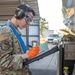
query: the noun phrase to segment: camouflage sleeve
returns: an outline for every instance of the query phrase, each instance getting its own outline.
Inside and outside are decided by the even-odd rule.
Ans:
[[[20,69],[22,69],[23,64],[23,60],[20,54],[16,55],[12,55],[14,56],[13,63],[14,63],[13,68],[17,70]]]
[[[12,43],[13,45],[13,39],[12,38],[13,34],[11,30],[8,26],[1,28],[0,31],[0,67],[5,68],[12,68],[18,70],[16,69],[21,69],[22,68],[22,64],[23,60],[20,54],[19,55],[17,54],[18,55],[13,54],[13,48]]]

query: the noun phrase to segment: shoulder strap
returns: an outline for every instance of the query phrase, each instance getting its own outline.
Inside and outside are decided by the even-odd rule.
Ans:
[[[26,53],[26,49],[27,51],[25,44],[23,40],[16,30],[11,24],[7,23],[6,25],[10,27],[11,28],[13,32],[16,36],[19,41],[21,46],[24,53]]]

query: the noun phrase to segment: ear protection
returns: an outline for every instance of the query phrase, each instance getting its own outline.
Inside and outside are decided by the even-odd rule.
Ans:
[[[21,19],[25,17],[26,16],[25,11],[21,10],[23,9],[17,8],[15,13],[15,17],[18,19]]]
[[[23,17],[28,24],[31,22],[32,22],[33,18],[34,17],[27,13],[28,8],[30,10],[31,10],[30,6],[27,4],[23,7],[26,7],[26,11],[23,10],[19,8],[16,9],[15,14],[15,18],[19,19],[20,21]]]

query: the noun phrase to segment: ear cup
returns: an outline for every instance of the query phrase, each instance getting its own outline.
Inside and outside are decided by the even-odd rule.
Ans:
[[[20,19],[24,18],[25,14],[25,12],[21,9],[17,9],[16,11],[16,15],[14,16],[18,19]]]

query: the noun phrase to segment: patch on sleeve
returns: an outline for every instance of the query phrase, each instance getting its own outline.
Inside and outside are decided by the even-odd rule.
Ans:
[[[7,40],[3,40],[5,41],[2,41],[0,45],[2,50],[8,50],[10,47],[10,45],[8,41]]]

